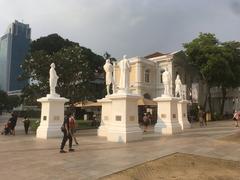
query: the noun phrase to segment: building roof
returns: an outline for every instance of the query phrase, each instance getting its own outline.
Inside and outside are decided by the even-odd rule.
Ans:
[[[145,58],[147,59],[161,56],[165,55],[167,55],[159,52],[155,52],[155,53],[150,54],[144,57]]]
[[[88,107],[101,107],[102,105],[102,103],[100,102],[84,101],[85,102],[80,101],[82,102],[78,102],[73,105],[76,107],[83,107],[81,108]],[[155,106],[158,104],[155,101],[148,99],[141,97],[143,98],[140,98],[137,102],[138,106],[143,106],[141,105],[150,106]]]

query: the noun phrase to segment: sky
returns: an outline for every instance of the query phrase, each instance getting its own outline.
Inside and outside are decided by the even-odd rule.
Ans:
[[[183,49],[182,43],[189,42],[198,36],[200,32],[204,32],[214,33],[220,41],[229,41],[233,40],[240,41],[240,0],[0,0],[0,35],[4,34],[8,25],[15,20],[31,25],[32,33],[32,40],[54,33],[58,33],[62,37],[78,43],[82,46],[92,49],[92,51],[102,56],[106,51],[116,58],[121,58],[125,53],[128,57],[139,56],[145,56],[155,52],[167,53],[177,51]]]

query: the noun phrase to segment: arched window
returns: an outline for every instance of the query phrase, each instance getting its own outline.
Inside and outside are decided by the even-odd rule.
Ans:
[[[145,70],[145,82],[148,82],[146,83],[150,82],[150,70]]]

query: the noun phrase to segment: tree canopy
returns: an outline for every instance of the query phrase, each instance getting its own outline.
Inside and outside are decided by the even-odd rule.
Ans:
[[[26,87],[23,91],[23,96],[26,103],[33,104],[37,98],[44,96],[49,93],[49,71],[51,63],[55,63],[57,73],[59,77],[58,84],[56,88],[56,92],[62,96],[70,99],[71,103],[82,100],[87,99],[101,98],[104,88],[103,83],[97,84],[94,82],[103,72],[102,68],[104,63],[103,57],[93,53],[90,49],[80,46],[76,43],[64,39],[57,35],[49,35],[49,36],[40,38],[32,43],[30,54],[28,56],[25,60],[22,66],[24,73],[22,76],[24,78],[30,78],[32,83]],[[50,46],[55,43],[54,48]]]
[[[19,96],[15,95],[9,95],[4,91],[0,90],[0,113],[4,110],[8,110],[8,111],[13,109],[15,107],[19,106],[21,104],[21,100]]]
[[[216,86],[222,89],[222,98],[223,96],[221,107],[221,113],[223,113],[224,105],[226,94],[226,88],[232,88],[236,87],[240,85],[239,77],[240,69],[240,65],[239,60],[240,62],[239,42],[221,42],[216,38],[214,34],[208,33],[200,33],[200,35],[196,38],[190,42],[183,45],[186,53],[192,65],[197,68],[200,73],[202,80],[206,83],[208,92],[207,93],[206,100],[208,97],[210,110],[211,110],[211,95],[210,88]]]
[[[58,51],[63,48],[79,45],[80,44],[67,40],[69,39],[64,39],[60,36],[57,34],[51,34],[45,37],[42,37],[38,39],[33,41],[31,44],[31,53],[35,52],[36,51],[44,51],[48,54],[52,54]]]
[[[5,109],[7,102],[7,98],[8,96],[6,92],[1,90],[0,91],[0,114],[4,108]]]

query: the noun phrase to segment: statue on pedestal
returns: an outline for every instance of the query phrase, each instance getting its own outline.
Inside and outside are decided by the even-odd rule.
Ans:
[[[120,78],[119,89],[121,90],[125,90],[123,91],[128,92],[129,88],[129,81],[130,69],[130,65],[129,61],[126,57],[126,55],[124,55],[123,58],[124,59],[119,62],[120,72]]]
[[[105,71],[106,75],[105,78],[106,76],[106,81],[107,95],[110,95],[110,85],[113,84],[113,77],[112,72],[113,74],[113,68],[112,64],[111,64],[109,59],[107,59],[105,65],[103,67]]]
[[[178,74],[175,81],[175,97],[181,97],[182,99],[182,83],[180,79],[180,77]]]
[[[170,96],[170,87],[171,77],[170,73],[169,73],[167,68],[166,68],[162,75],[162,79],[164,87],[164,91],[163,95],[168,96]]]
[[[51,95],[55,95],[56,93],[55,89],[56,87],[58,78],[59,78],[56,73],[55,68],[55,64],[53,63],[49,66],[51,67],[49,72],[50,78],[49,77],[50,88],[50,93]]]

